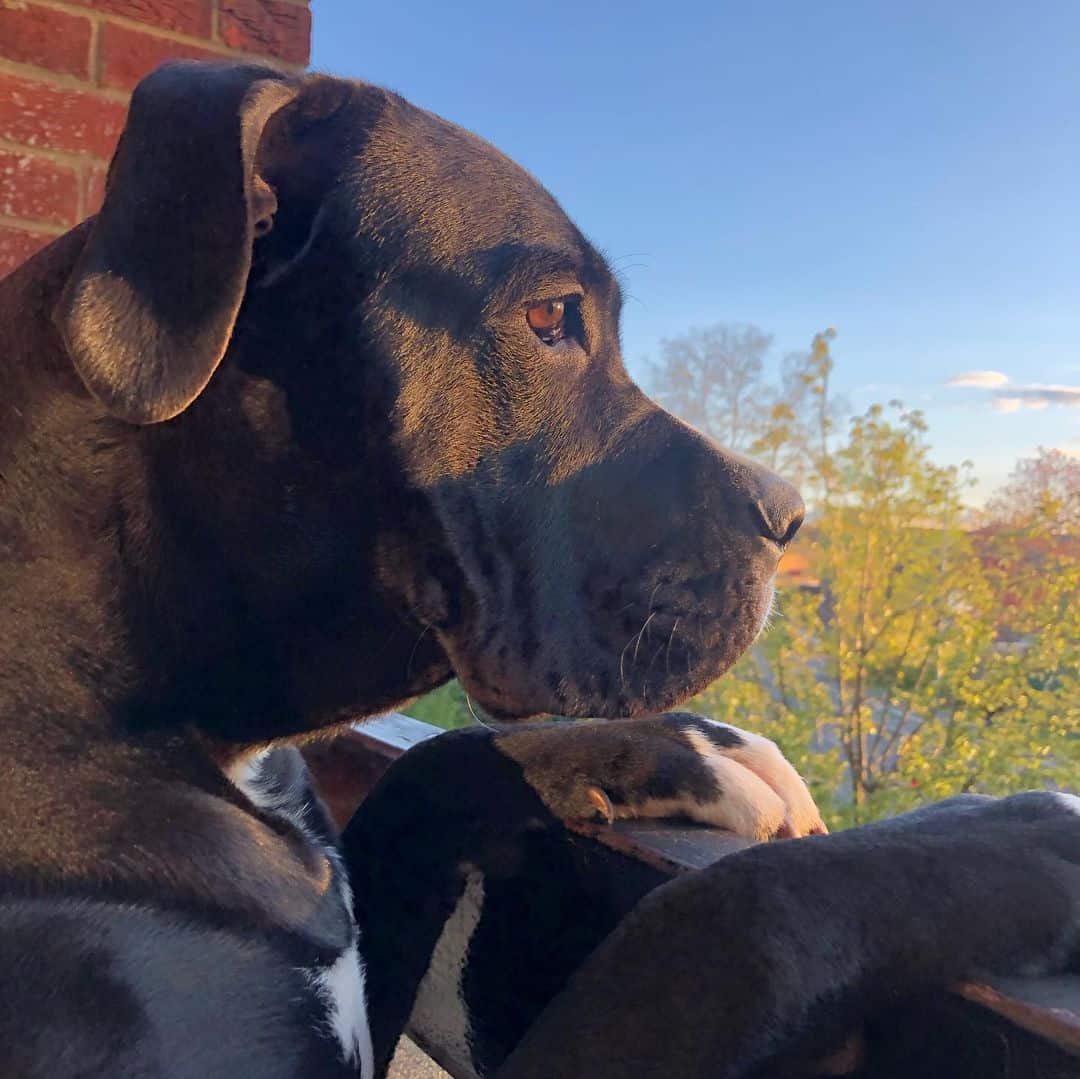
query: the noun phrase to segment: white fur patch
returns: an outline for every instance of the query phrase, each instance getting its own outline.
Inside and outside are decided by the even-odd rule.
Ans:
[[[1054,795],[1061,804],[1067,809],[1080,816],[1080,795],[1064,792],[1055,792]]]
[[[308,834],[303,827],[299,804],[306,791],[300,786],[279,792],[266,790],[262,781],[262,768],[264,759],[272,750],[261,750],[236,759],[225,770],[226,776],[255,806],[265,812],[285,819]]]
[[[733,750],[720,749],[699,731],[688,729],[685,733],[687,739],[713,773],[720,788],[721,796],[714,801],[701,805],[697,814],[690,814],[695,819],[749,838],[764,840],[775,834],[784,822],[787,811],[783,797],[758,774],[732,757]]]
[[[784,756],[777,745],[765,737],[734,727],[728,727],[739,735],[745,744],[738,747],[713,749],[753,772],[780,796],[786,807],[785,819],[795,835],[804,835],[824,827],[820,814],[806,785],[796,770]]]
[[[261,750],[237,757],[224,768],[225,775],[232,783],[256,804],[257,786],[262,761],[268,750]]]
[[[366,1012],[365,981],[364,968],[355,941],[338,958],[330,967],[309,971],[309,981],[324,1002],[327,1009],[327,1021],[341,1045],[343,1058],[346,1063],[359,1065],[361,1079],[374,1079],[375,1072],[373,1048]]]
[[[455,1066],[454,1075],[474,1079],[471,1045],[471,1020],[465,1000],[462,979],[470,943],[481,917],[485,893],[483,875],[475,869],[468,873],[463,892],[450,916],[445,923],[416,996],[409,1025],[424,1032]]]
[[[647,800],[617,807],[616,816],[635,818],[667,818],[682,816],[756,840],[768,839],[778,833],[798,836],[824,830],[824,825],[811,795],[803,780],[773,742],[766,738],[728,725],[709,721],[738,735],[742,745],[728,747],[716,744],[700,730],[688,726],[682,733],[687,742],[715,777],[721,793],[719,797],[703,801],[691,796]]]
[[[692,795],[649,799],[615,806],[616,817],[635,819],[648,818],[667,819],[681,816],[755,840],[766,840],[776,835],[784,824],[791,835],[804,835],[823,828],[821,818],[805,783],[773,742],[763,737],[715,722],[716,727],[735,731],[743,745],[728,747],[718,745],[698,729],[688,727],[681,731],[687,742],[714,776],[720,791],[719,796],[704,801]]]

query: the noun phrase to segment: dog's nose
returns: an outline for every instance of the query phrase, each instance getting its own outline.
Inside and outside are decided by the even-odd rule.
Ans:
[[[761,535],[782,547],[790,543],[803,523],[805,516],[805,504],[795,487],[778,477],[770,474],[762,483],[760,494],[751,501],[752,516]]]

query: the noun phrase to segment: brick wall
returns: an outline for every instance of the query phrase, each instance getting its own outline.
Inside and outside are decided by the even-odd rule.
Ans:
[[[307,64],[311,17],[305,0],[0,0],[0,276],[98,208],[103,192],[105,168],[123,124],[129,93],[141,76],[167,58],[243,58],[270,61],[292,70]]]

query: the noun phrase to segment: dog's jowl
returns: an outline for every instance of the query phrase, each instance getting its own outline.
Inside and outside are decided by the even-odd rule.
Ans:
[[[0,756],[0,1073],[6,1076],[323,1076],[381,1071],[399,1029],[376,998],[390,983],[418,985],[425,965],[375,969],[372,924],[358,937],[347,867],[294,755],[252,755],[276,743],[389,709],[456,676],[491,714],[510,720],[543,713],[634,718],[673,707],[726,670],[758,635],[772,601],[772,573],[804,516],[799,495],[782,480],[712,444],[647,400],[626,375],[618,349],[619,287],[603,260],[535,180],[478,138],[371,85],[252,67],[181,64],[161,68],[137,87],[100,214],[56,241],[0,285]],[[676,721],[579,736],[578,757],[602,764],[620,751],[588,749],[590,738],[653,744],[637,790],[620,787],[615,808],[701,804],[703,818],[761,834],[815,832],[821,823],[801,782],[765,741]],[[564,733],[555,729],[503,748],[524,788],[544,792]],[[421,918],[434,948],[441,924]]]

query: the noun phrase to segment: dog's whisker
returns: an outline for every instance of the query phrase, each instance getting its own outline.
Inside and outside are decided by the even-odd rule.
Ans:
[[[471,697],[467,691],[464,691],[464,694],[467,707],[475,722],[486,729],[494,731],[496,729],[483,719],[477,712],[473,705]]]
[[[423,627],[414,644],[410,653],[406,666],[406,674],[405,674],[407,681],[411,676],[412,668],[412,664],[418,649],[428,631],[433,628],[433,623],[426,623]]]
[[[619,666],[619,672],[620,688],[624,690],[626,685],[625,678],[624,662],[626,652],[634,638],[632,636],[620,653]]]
[[[773,588],[765,611],[761,619],[761,622],[755,640],[759,639],[771,629],[778,614],[778,601],[776,589]]]
[[[633,662],[636,664],[639,649],[645,632],[654,617],[656,612],[651,611],[642,626],[637,635],[637,642],[634,649]]]
[[[650,597],[649,612],[640,629],[633,634],[621,650],[619,664],[620,686],[625,689],[625,654],[633,643],[634,649],[632,662],[636,664],[639,650],[645,632],[651,622],[658,612],[652,609],[652,603],[661,584],[657,584],[654,588]]]
[[[630,647],[638,636],[636,632],[628,640],[621,651],[620,656],[619,665],[620,687],[625,689],[625,678],[624,663],[626,654]]]
[[[495,720],[481,707],[477,710],[469,693],[462,686],[467,708],[477,724],[494,733],[499,733],[508,730],[512,725]]]
[[[679,624],[679,618],[676,617],[672,626],[667,645],[667,650],[665,660],[665,665],[666,673],[670,676],[670,662],[671,650],[676,631]]]
[[[652,256],[652,252],[631,252],[616,256],[610,256],[608,260],[611,265],[616,266],[628,259],[642,259],[649,260]]]

